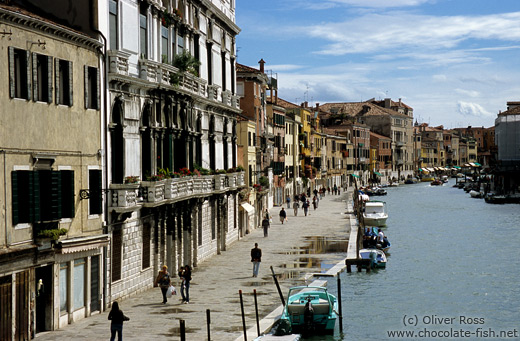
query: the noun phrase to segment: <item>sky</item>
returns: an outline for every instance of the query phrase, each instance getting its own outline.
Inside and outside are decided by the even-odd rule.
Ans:
[[[259,59],[264,59],[266,73],[278,79],[278,96],[297,105],[307,100],[311,105],[336,102],[359,102],[374,98],[378,99],[391,98],[396,102],[400,99],[414,109],[414,120],[434,126],[442,125],[446,128],[493,126],[498,113],[507,110],[507,101],[520,101],[520,0],[274,0],[236,0],[236,22],[241,31],[237,37],[237,63],[257,68]]]

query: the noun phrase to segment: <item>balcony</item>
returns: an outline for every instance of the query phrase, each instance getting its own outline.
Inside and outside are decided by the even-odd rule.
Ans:
[[[112,74],[124,76],[128,76],[129,70],[129,64],[128,60],[131,54],[116,50],[109,50],[107,52],[109,64],[109,73]]]
[[[109,189],[110,196],[108,205],[110,209],[120,213],[135,211],[141,208],[142,204],[138,200],[139,187],[140,187],[139,183],[134,183],[130,184],[110,184]]]

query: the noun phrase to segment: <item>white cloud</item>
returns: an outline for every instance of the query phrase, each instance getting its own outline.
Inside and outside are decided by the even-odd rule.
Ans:
[[[418,6],[425,3],[431,2],[431,0],[331,0],[332,2],[351,6],[364,7],[382,8]]]
[[[435,81],[440,82],[444,82],[448,80],[446,79],[448,79],[446,75],[442,74],[436,74],[432,76],[432,79]]]
[[[268,69],[272,70],[276,72],[287,71],[292,71],[301,69],[305,67],[305,66],[293,64],[286,64],[270,65],[266,64],[265,66],[267,70]]]
[[[387,12],[383,14],[370,14],[348,21],[336,23],[326,23],[304,28],[296,28],[300,32],[306,32],[313,37],[330,41],[331,43],[319,52],[323,54],[330,55],[340,55],[356,53],[370,54],[379,52],[398,51],[405,53],[421,51],[425,54],[438,49],[451,49],[459,46],[462,42],[474,39],[483,40],[510,41],[520,42],[520,12],[477,16],[446,16],[442,17],[412,14],[405,12]],[[502,45],[501,49],[510,48]]]
[[[474,90],[456,89],[454,90],[458,93],[466,96],[475,98],[480,96],[480,92]]]
[[[458,111],[458,112],[464,116],[488,117],[494,116],[494,114],[487,111],[480,105],[476,103],[473,103],[460,101],[457,103]]]

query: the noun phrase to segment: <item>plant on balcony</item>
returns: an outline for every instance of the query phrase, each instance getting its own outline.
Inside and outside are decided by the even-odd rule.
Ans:
[[[202,175],[210,175],[211,173],[212,172],[208,169],[202,167],[197,164],[195,164],[194,167],[195,171],[197,171],[199,176]]]
[[[174,58],[172,64],[175,67],[179,70],[179,73],[170,73],[170,85],[178,85],[181,79],[180,74],[185,73],[183,72],[188,72],[198,77],[198,67],[202,64],[199,60],[190,54],[190,52],[185,50],[181,54],[177,54]]]
[[[192,176],[193,175],[189,168],[184,167],[184,168],[179,169],[178,173],[179,173],[181,177],[190,176]]]
[[[244,167],[243,167],[239,165],[239,166],[236,167],[236,171],[238,172],[242,172],[245,171]]]
[[[173,13],[170,13],[166,11],[161,11],[160,14],[161,21],[162,25],[167,27],[172,26],[175,22],[179,22],[182,18],[181,13],[179,9],[174,9]]]
[[[255,190],[260,191],[262,190],[262,186],[259,184],[254,184],[253,187]]]
[[[269,183],[269,181],[267,177],[263,176],[262,175],[259,179],[259,184],[263,187],[268,187]]]
[[[152,175],[148,176],[145,177],[146,181],[159,181],[167,179],[172,177],[173,175],[174,174],[170,172],[169,169],[165,169],[159,168],[157,174]]]
[[[64,228],[58,228],[56,229],[52,229],[42,230],[38,232],[37,237],[38,238],[49,238],[53,241],[57,241],[58,240],[60,236],[65,235],[67,234],[68,230]]]
[[[226,170],[222,169],[217,169],[216,171],[215,169],[213,173],[216,174],[226,174]]]
[[[140,181],[140,177],[138,176],[126,176],[124,179],[124,184],[131,184],[138,183]]]

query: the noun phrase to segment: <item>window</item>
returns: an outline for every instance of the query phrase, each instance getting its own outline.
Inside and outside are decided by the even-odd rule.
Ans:
[[[179,34],[177,36],[177,54],[181,54],[184,52],[185,46],[185,39],[183,35]],[[179,33],[178,31],[177,33]]]
[[[51,103],[52,101],[52,57],[33,53],[33,60],[32,58],[33,66],[33,90],[34,94],[33,97],[35,101]]]
[[[221,58],[222,84],[222,89],[224,92],[227,88],[226,87],[226,80],[227,82],[226,75],[226,54],[225,52],[221,52]]]
[[[30,223],[44,221],[58,220],[64,218],[73,218],[75,214],[74,205],[74,172],[70,170],[55,171],[47,170],[31,171],[22,170],[11,172],[12,192],[12,203],[13,225],[21,223]]]
[[[73,306],[74,310],[80,309],[85,306],[85,290],[84,292],[85,286],[85,259],[75,259],[74,262],[74,266],[73,297]]]
[[[59,280],[60,302],[60,313],[64,313],[68,312],[68,284],[67,286],[68,280],[68,263],[60,263],[60,275]]]
[[[109,0],[109,31],[110,49],[112,50],[116,50],[118,45],[118,5],[116,1],[114,0]]]
[[[243,98],[244,94],[244,83],[240,82],[237,82],[237,94],[238,96],[242,96]]]
[[[56,104],[72,106],[73,100],[73,77],[72,62],[65,60],[55,59],[55,78],[56,100]]]
[[[150,267],[150,257],[151,245],[150,247],[151,241],[151,227],[149,223],[145,223],[143,226],[143,236],[142,240],[143,244],[142,249],[143,254],[142,259],[142,270],[146,269]]]
[[[161,24],[161,46],[162,52],[161,50],[162,56],[162,61],[163,63],[167,63],[169,59],[168,58],[168,54],[169,36],[169,32],[168,27],[162,26]]]
[[[85,109],[93,109],[100,110],[100,100],[99,77],[99,73],[97,68],[88,66],[84,66],[85,84]]]
[[[118,228],[112,231],[112,249],[111,270],[112,282],[115,282],[121,279],[122,252],[122,232],[121,228]]]
[[[94,170],[90,169],[89,172],[89,215],[98,215],[102,213],[102,177],[101,170]]]
[[[140,53],[142,58],[146,58],[148,57],[147,50],[147,8],[144,6],[142,6],[139,18],[140,28]]]
[[[18,98],[30,100],[30,91],[29,52],[24,50],[13,48],[15,47],[8,47],[9,59],[9,74],[10,98]]]

